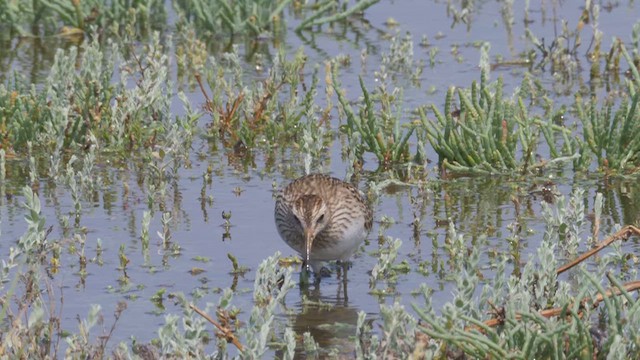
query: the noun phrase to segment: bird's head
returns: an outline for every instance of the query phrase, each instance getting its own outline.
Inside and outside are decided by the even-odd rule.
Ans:
[[[305,244],[305,257],[307,268],[309,267],[310,254],[313,243],[317,235],[327,227],[330,217],[329,210],[324,200],[320,196],[312,194],[307,194],[299,197],[295,202],[292,211],[303,233]]]

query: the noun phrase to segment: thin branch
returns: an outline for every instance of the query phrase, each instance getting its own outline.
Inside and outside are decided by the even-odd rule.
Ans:
[[[623,228],[606,239],[601,242],[595,247],[569,263],[561,267],[557,271],[558,275],[570,269],[586,259],[590,257],[617,240],[626,240],[632,235],[640,236],[640,229],[632,225],[628,225]]]
[[[640,229],[631,225],[627,225],[598,244],[592,249],[583,254],[576,259],[561,267],[557,271],[558,275],[570,269],[603,249],[612,243],[617,240],[625,240],[633,235],[640,236]],[[598,294],[595,299],[585,298],[580,301],[580,309],[577,314],[580,318],[582,316],[584,307],[591,301],[593,301],[592,306],[594,308],[598,306],[604,299],[622,294],[621,288],[628,292],[635,291],[640,289],[640,281],[632,281],[621,286],[608,290],[603,294]],[[484,325],[490,327],[495,327],[503,324],[505,320],[503,309],[497,309],[493,304],[489,304],[493,307],[493,313],[497,315],[495,318],[484,321]],[[561,307],[542,310],[539,314],[547,318],[567,314],[567,309],[572,308],[570,307]],[[466,326],[465,331],[477,330],[484,333],[484,329],[478,325]],[[516,314],[516,320],[523,318],[521,314]]]
[[[595,308],[605,299],[613,296],[617,296],[623,293],[621,289],[627,292],[635,291],[640,289],[640,281],[633,281],[622,285],[623,286],[607,290],[604,294],[599,293],[594,299],[588,298],[583,298],[580,303],[580,309],[577,313],[578,317],[582,317],[584,307],[591,301],[593,301],[592,308]],[[567,315],[571,312],[566,309],[570,309],[572,305],[569,306],[546,309],[539,312],[540,315],[546,318],[562,315],[563,314]],[[484,321],[483,324],[488,327],[495,327],[503,324],[506,319],[502,316]],[[476,330],[484,333],[484,329],[478,325],[466,326],[465,331],[469,331]],[[517,314],[515,315],[516,320],[521,320],[523,315]],[[500,312],[505,313],[502,309]]]
[[[243,346],[233,332],[229,329],[222,326],[203,311],[198,308],[194,305],[190,303],[190,308],[193,310],[212,324],[220,331],[229,342],[233,343],[240,352],[245,351]]]

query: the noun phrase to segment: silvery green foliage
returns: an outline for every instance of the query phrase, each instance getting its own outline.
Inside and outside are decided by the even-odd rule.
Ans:
[[[314,340],[312,336],[309,332],[305,332],[303,335],[303,345],[305,353],[305,357],[308,359],[317,359],[319,354],[319,347],[318,343]]]
[[[478,276],[479,260],[479,252],[478,247],[472,246],[466,260],[458,262],[451,271],[455,276],[456,287],[453,293],[454,295],[451,309],[443,310],[443,314],[449,313],[448,318],[453,325],[459,317],[458,314],[465,316],[463,317],[481,318],[483,314],[478,308],[478,303],[475,297],[475,290],[480,284],[480,280]]]
[[[596,193],[596,196],[594,202],[594,207],[593,212],[594,210],[594,222],[599,223],[600,223],[602,214],[603,202],[603,194],[601,193]]]
[[[541,245],[537,249],[536,258],[526,262],[520,277],[510,276],[507,298],[514,315],[516,311],[530,311],[530,309],[544,309],[557,303],[556,298],[558,286],[556,271],[559,265],[556,255],[556,248],[564,236],[564,245],[569,244],[575,254],[577,248],[578,236],[581,230],[576,224],[569,224],[570,221],[579,221],[581,225],[584,217],[584,213],[578,214],[577,208],[566,205],[564,197],[558,197],[554,209],[543,203],[542,215],[545,221],[545,231]],[[582,192],[576,191],[570,204],[575,205],[582,196]]]
[[[24,217],[28,227],[24,235],[18,240],[18,250],[26,256],[25,261],[30,264],[38,263],[38,256],[34,256],[39,252],[42,251],[46,244],[45,218],[41,215],[41,204],[37,194],[35,194],[29,185],[23,188],[23,195],[25,198],[23,205],[27,213]]]
[[[453,222],[450,221],[449,224],[445,241],[444,248],[447,252],[449,256],[449,260],[452,266],[459,267],[465,260],[467,256],[467,248],[465,239],[463,234],[458,234]],[[450,272],[450,274],[455,274],[455,272]]]
[[[414,55],[413,42],[411,34],[408,31],[403,38],[398,34],[396,34],[391,38],[388,52],[383,53],[381,63],[382,67],[381,72],[384,72],[385,67],[392,71],[410,73],[412,72],[414,64]]]
[[[96,186],[100,186],[102,181],[96,174],[95,168],[94,166],[96,162],[96,147],[91,146],[88,150],[84,152],[84,156],[81,169],[77,172],[83,189],[87,192],[94,190]],[[96,143],[97,141],[94,135],[89,132],[89,137],[93,139],[91,143]]]
[[[519,293],[525,292],[529,294],[529,303],[521,305],[527,309],[543,309],[555,303],[555,298],[557,287],[557,279],[556,270],[559,265],[555,255],[556,251],[555,243],[551,242],[544,238],[536,253],[536,258],[528,261],[524,268],[520,279],[517,283],[510,295],[516,295]]]
[[[18,249],[14,247],[10,247],[8,256],[0,261],[0,292],[4,292],[4,284],[10,281],[10,270],[18,265],[18,258],[21,253]],[[0,232],[0,239],[2,238]]]
[[[149,228],[152,217],[152,215],[151,211],[145,210],[143,214],[141,225],[141,235],[142,247],[144,248],[148,248],[150,238],[149,237]]]
[[[223,104],[223,98],[232,99],[236,97],[247,89],[244,84],[243,71],[238,53],[238,45],[233,45],[230,52],[224,53],[219,60],[212,56],[208,58],[207,70],[207,81],[210,85],[211,93],[211,99],[214,104]],[[220,126],[220,113],[214,110],[211,114],[214,127]]]
[[[174,296],[184,310],[182,316],[171,314],[165,316],[165,324],[158,329],[158,341],[160,352],[166,356],[174,358],[213,358],[213,355],[206,353],[205,345],[210,339],[210,333],[209,324],[201,317],[189,308],[189,303],[183,294],[179,293]],[[232,296],[232,290],[226,289],[223,293],[220,300],[220,305],[228,304]]]
[[[362,136],[360,132],[354,132],[348,140],[350,146],[342,146],[342,155],[345,159],[345,163],[350,164],[354,164],[358,162],[365,150],[364,148]],[[347,167],[347,172],[346,177],[349,178],[352,176],[354,170],[352,166]]]
[[[33,157],[32,144],[29,140],[27,144],[29,156],[29,183],[33,185],[36,185],[38,181],[38,173],[36,167],[36,161],[34,155]]]
[[[166,249],[171,241],[170,224],[173,220],[171,211],[164,211],[161,217],[162,231],[157,232],[158,237],[162,240],[162,244]]]
[[[283,301],[288,291],[295,286],[291,276],[292,269],[281,267],[277,264],[281,253],[277,252],[276,254],[264,260],[257,269],[253,296],[255,304],[246,325],[238,332],[241,336],[245,345],[245,350],[241,353],[241,357],[247,359],[253,359],[262,358],[267,350],[268,341],[273,329],[273,322],[276,306]]]
[[[6,154],[4,149],[0,149],[0,182],[4,182],[6,174]]]
[[[76,225],[79,220],[82,213],[81,190],[75,175],[73,175],[68,177],[68,185],[71,193],[71,197],[73,201],[75,213]],[[70,164],[72,163],[70,160]]]
[[[634,280],[638,278],[638,270],[634,257],[629,257],[628,252],[624,250],[621,241],[616,241],[609,245],[607,249],[608,251],[600,254],[600,260],[597,264],[596,274],[605,274],[612,268],[622,268],[622,272],[620,278],[626,281]],[[603,197],[601,193],[597,193],[594,203],[594,224],[600,224],[603,204]],[[603,239],[592,239],[590,236],[589,240],[589,244],[595,243],[600,241]],[[613,227],[612,231],[616,232],[620,230],[621,226],[617,224]]]
[[[70,115],[74,102],[81,102],[75,105],[86,106],[90,105],[100,106],[107,103],[113,91],[111,80],[114,74],[115,65],[120,57],[119,47],[109,40],[104,50],[100,44],[97,35],[93,41],[87,41],[82,46],[82,55],[79,55],[78,47],[73,47],[67,51],[59,49],[56,54],[53,65],[47,78],[44,86],[46,98],[52,103],[47,107],[52,110],[44,118],[44,128],[37,132],[39,142],[48,143],[58,140],[59,136],[63,136],[70,123],[82,122],[90,119],[78,119],[79,114]],[[75,139],[75,141],[83,141],[86,139]],[[77,64],[81,64],[78,68]]]
[[[479,66],[483,75],[484,74],[487,80],[490,79],[491,63],[489,54],[491,46],[490,42],[484,42],[480,49],[480,55]]]
[[[480,311],[485,313],[489,311],[493,310],[490,304],[498,304],[504,301],[506,293],[508,277],[506,276],[505,271],[509,258],[503,254],[499,259],[494,270],[494,274],[490,283],[486,283],[483,287],[478,304]]]
[[[322,172],[322,155],[325,151],[324,140],[328,129],[324,126],[321,126],[319,119],[315,119],[307,122],[303,125],[302,145],[304,154],[304,159],[305,173],[308,174],[312,172],[312,168],[316,172]]]
[[[636,300],[634,304],[629,304],[629,309],[626,314],[626,320],[628,320],[624,322],[625,325],[622,332],[622,338],[628,340],[624,342],[628,352],[637,354],[640,353],[640,341],[637,339],[640,339],[640,326],[637,325],[640,324],[640,301]]]
[[[15,266],[13,263],[14,257],[12,256],[15,252],[14,248],[10,246],[10,258],[8,263],[3,258],[0,264],[0,290],[3,290],[3,285],[8,279],[9,271],[11,267]],[[5,189],[4,191],[5,170],[5,153],[4,149],[0,149],[0,205],[4,205]],[[0,218],[0,239],[2,239],[2,218]]]
[[[86,318],[78,320],[78,333],[72,335],[66,338],[65,340],[68,346],[66,350],[65,358],[83,359],[91,356],[89,355],[94,353],[94,344],[90,334],[91,329],[97,324],[101,317],[100,313],[101,309],[100,305],[94,305],[91,306]]]
[[[396,302],[392,306],[381,305],[380,313],[382,320],[380,336],[373,334],[371,327],[367,321],[365,312],[359,312],[355,338],[355,356],[359,359],[412,359],[416,354],[417,346],[421,347],[419,353],[428,358],[436,357],[438,348],[436,342],[417,344],[417,319],[407,312],[402,305]],[[413,307],[423,319],[438,319],[430,305],[431,291],[423,284],[420,289],[424,296],[425,304],[422,308]],[[422,358],[420,354],[417,358]]]
[[[171,98],[168,94],[172,86],[169,75],[170,58],[165,51],[165,47],[161,43],[159,33],[154,33],[150,43],[143,50],[143,54],[133,56],[119,66],[119,73],[120,77],[118,87],[119,93],[111,103],[111,116],[110,131],[105,134],[105,141],[110,145],[126,145],[133,123],[145,128],[145,132],[152,133],[155,129],[160,136],[164,136],[167,124],[172,122],[170,107]],[[163,39],[167,49],[171,47],[171,39]],[[145,139],[135,139],[140,142]],[[139,69],[143,65],[143,70]]]
[[[394,277],[393,266],[398,255],[398,251],[402,245],[402,241],[399,239],[394,239],[388,236],[386,240],[387,247],[385,249],[381,249],[378,259],[371,272],[370,281],[370,287],[374,288],[377,282],[383,278],[387,278],[391,281],[394,281]]]
[[[356,327],[355,346],[356,357],[359,359],[377,359],[377,353],[379,346],[379,340],[376,334],[372,334],[372,330],[366,319],[366,314],[363,310],[358,313],[358,318]]]
[[[630,281],[638,279],[638,274],[637,261],[634,256],[629,256],[629,251],[623,247],[623,243],[620,241],[615,241],[607,248],[607,252],[601,255],[601,260],[598,264],[598,274],[606,274],[612,268],[622,268],[621,278],[626,281]],[[616,231],[620,230],[619,226],[613,230]]]
[[[4,284],[9,280],[10,270],[21,264],[25,263],[32,266],[38,266],[41,253],[46,250],[47,245],[45,225],[45,219],[41,212],[41,204],[38,195],[28,186],[23,187],[23,195],[25,199],[23,206],[26,211],[25,220],[27,224],[27,231],[18,239],[17,247],[9,246],[9,253],[7,258],[3,258],[0,264],[0,290],[4,289]],[[34,277],[34,280],[38,280],[39,272],[34,271],[29,274]],[[4,152],[0,149],[0,161],[4,160],[3,156]]]
[[[453,290],[454,294],[454,298],[451,302],[447,302],[441,310],[441,316],[435,316],[429,302],[425,309],[416,309],[421,315],[422,320],[426,321],[433,329],[435,333],[439,333],[450,327],[459,328],[463,328],[468,318],[477,319],[481,318],[483,314],[478,307],[478,303],[474,297],[475,290],[479,284],[479,279],[476,272],[479,260],[479,252],[477,247],[472,247],[467,261],[456,261],[452,262],[452,266],[451,273],[456,274],[456,288]],[[422,291],[426,299],[428,296],[426,290],[423,287]]]
[[[632,38],[633,49],[633,53],[636,58],[640,53],[640,21],[637,21],[633,26],[632,30],[632,34],[631,38]]]
[[[617,333],[613,338],[610,347],[610,351],[605,359],[610,360],[619,359],[623,359],[628,358],[624,355],[626,355],[625,347],[623,338]]]
[[[32,354],[43,353],[47,354],[50,350],[47,342],[39,341],[40,337],[55,338],[56,334],[49,332],[56,326],[48,324],[48,315],[44,308],[50,304],[45,304],[41,285],[42,279],[40,267],[42,258],[51,246],[46,239],[45,220],[41,213],[41,204],[38,197],[29,186],[24,186],[23,191],[24,201],[23,206],[26,211],[25,220],[27,224],[27,230],[18,240],[17,247],[9,247],[9,257],[2,259],[0,271],[0,289],[4,290],[4,283],[9,280],[9,276],[13,276],[13,285],[5,292],[0,293],[0,300],[2,304],[0,314],[0,321],[4,323],[8,315],[13,315],[10,326],[6,327],[7,333],[0,333],[4,357],[12,358]],[[15,294],[23,289],[16,290],[19,278],[23,284],[29,284],[29,289],[24,290],[29,296],[28,308],[25,313],[18,316],[12,313],[12,307],[11,303]],[[11,269],[18,269],[18,273],[10,274]]]
[[[55,182],[59,181],[60,172],[63,159],[62,156],[63,156],[64,134],[59,134],[56,143],[55,147],[52,151],[49,160],[49,172],[48,176]]]
[[[605,299],[598,309],[599,318],[607,322],[607,331],[603,334],[592,325],[596,320],[588,301],[583,308],[579,299],[594,299],[596,295],[604,293],[607,287],[618,287],[621,282],[609,271],[613,267],[608,258],[620,259],[615,253],[603,256],[602,263],[609,264],[592,269],[582,264],[571,270],[571,276],[567,279],[555,276],[559,263],[556,257],[556,245],[563,235],[571,234],[573,243],[579,241],[578,235],[586,229],[582,191],[575,191],[569,200],[559,199],[554,210],[546,209],[543,215],[547,225],[544,237],[534,257],[528,260],[519,277],[509,276],[505,292],[505,258],[498,262],[493,283],[484,286],[479,302],[470,301],[479,282],[472,270],[477,268],[477,250],[473,249],[469,261],[452,262],[463,264],[453,269],[454,273],[461,274],[456,284],[453,301],[444,305],[439,316],[431,310],[429,294],[425,290],[425,307],[413,306],[426,325],[420,326],[420,330],[431,337],[431,342],[424,352],[426,357],[440,357],[446,355],[442,351],[462,351],[467,356],[482,358],[501,358],[505,357],[526,358],[591,358],[604,355],[608,358],[635,358],[640,351],[638,339],[640,331],[640,302],[629,294]],[[503,320],[500,327],[492,328],[482,324],[488,310]],[[548,318],[541,315],[539,311],[553,307],[566,309],[566,315]],[[602,202],[597,194],[594,212],[599,213]],[[480,326],[482,331],[470,329],[469,326]],[[480,303],[481,311],[475,306]],[[582,316],[575,315],[580,311]]]
[[[189,158],[194,133],[197,131],[197,121],[201,114],[193,110],[189,101],[184,92],[180,91],[177,96],[183,104],[185,115],[174,118],[166,117],[164,127],[166,132],[163,138],[163,148],[166,158],[167,154],[173,162],[171,169],[172,171],[171,176],[175,179],[178,175],[178,170],[190,161]]]
[[[383,332],[377,352],[382,360],[391,358],[406,359],[412,354],[415,344],[415,339],[416,319],[403,308],[405,307],[396,302],[390,306],[382,304],[380,307],[380,314],[383,320],[382,327]]]
[[[285,348],[283,353],[282,360],[293,360],[295,355],[296,342],[295,333],[290,327],[286,327],[284,332],[284,336]]]

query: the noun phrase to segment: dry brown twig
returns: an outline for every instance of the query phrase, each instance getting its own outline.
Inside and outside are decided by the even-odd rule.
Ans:
[[[229,329],[221,325],[206,313],[198,308],[194,305],[190,303],[190,308],[208,321],[216,327],[222,334],[227,341],[233,343],[240,352],[245,351],[243,346],[233,332]]]
[[[592,249],[586,252],[574,260],[557,269],[558,275],[570,269],[608,246],[616,240],[625,240],[633,235],[640,236],[640,229],[632,225],[628,225],[617,232],[611,235],[599,243]],[[634,281],[623,284],[620,288],[616,287],[608,290],[603,294],[598,294],[595,299],[585,298],[581,300],[577,316],[582,318],[583,310],[591,303],[591,308],[596,308],[604,299],[622,294],[622,288],[626,292],[636,291],[640,289],[640,281]],[[484,325],[488,327],[495,327],[503,324],[505,319],[503,308],[498,308],[494,305],[490,304],[493,309],[492,313],[498,317],[484,321]],[[568,307],[561,307],[542,310],[538,313],[547,318],[562,315],[569,315],[572,304]],[[484,333],[484,329],[476,324],[465,328],[466,331],[476,330]],[[517,314],[515,319],[520,320],[522,315]]]
[[[595,299],[585,298],[580,301],[580,309],[577,313],[577,317],[582,317],[583,311],[592,300],[591,307],[595,308],[605,299],[614,296],[619,296],[622,292],[618,287],[608,290],[603,294],[598,294]],[[573,306],[567,307],[560,307],[542,310],[538,313],[546,318],[563,315],[569,315],[571,311],[567,310]],[[640,289],[640,281],[632,281],[621,286],[627,292],[635,291]],[[499,317],[484,321],[484,325],[491,327],[495,327],[503,324],[505,319],[504,317]],[[472,325],[465,328],[466,331],[477,330],[484,333],[483,329],[476,325]],[[521,319],[521,315],[517,314],[515,319],[520,320]]]
[[[213,104],[209,96],[204,87],[201,76],[200,74],[196,73],[195,78],[205,99],[205,104],[204,109],[208,111],[213,112]]]
[[[557,272],[558,275],[568,270],[600,251],[604,248],[608,246],[612,243],[617,240],[626,240],[632,235],[640,236],[640,229],[636,227],[631,225],[627,225],[620,230],[599,243],[592,249],[588,251],[574,260],[563,266],[558,269]]]

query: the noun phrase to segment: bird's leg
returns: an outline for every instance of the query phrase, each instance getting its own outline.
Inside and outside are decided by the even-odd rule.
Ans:
[[[349,260],[336,260],[337,264],[340,264],[342,268],[346,270],[346,269],[350,269],[352,266],[352,262]]]
[[[351,266],[351,262],[347,261],[340,261],[340,264],[342,268],[343,275],[343,279],[346,283],[347,279],[347,273],[349,268],[350,270]]]
[[[322,277],[320,276],[316,273],[314,273],[314,285],[317,289],[319,287]]]
[[[346,268],[345,271],[342,283],[343,285],[344,300],[344,304],[347,305],[348,303],[348,288],[347,283]]]
[[[345,306],[348,302],[347,279],[347,273],[350,263],[346,261],[342,261],[338,260],[338,264],[339,266],[337,270],[338,274],[337,276],[338,280],[341,280],[343,293],[344,295],[344,302]]]

